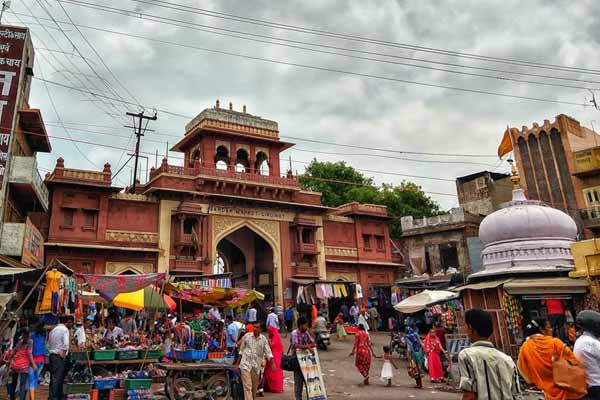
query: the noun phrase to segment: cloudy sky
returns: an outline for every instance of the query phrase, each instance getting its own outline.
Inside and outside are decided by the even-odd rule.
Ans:
[[[132,130],[123,127],[126,111],[159,109],[158,120],[148,126],[157,131],[144,136],[142,151],[164,154],[167,143],[176,143],[189,119],[220,99],[223,107],[231,101],[237,111],[246,103],[249,112],[279,122],[281,138],[298,144],[286,153],[300,174],[311,157],[331,161],[342,160],[375,178],[377,183],[413,180],[429,192],[455,194],[454,178],[485,169],[506,172],[507,166],[493,157],[506,125],[520,127],[565,113],[587,126],[597,126],[598,112],[591,107],[530,100],[454,90],[449,87],[582,104],[591,99],[588,89],[600,88],[600,72],[566,71],[562,68],[525,65],[506,60],[599,70],[597,53],[600,39],[600,2],[594,1],[409,1],[307,1],[73,0],[15,0],[2,22],[30,26],[36,50],[35,76],[116,99],[102,98],[35,79],[30,104],[41,109],[52,141],[53,153],[39,156],[42,173],[54,167],[56,157],[63,156],[67,167],[99,170],[107,160],[115,169],[124,163],[133,147]],[[455,196],[431,194],[445,208],[458,205]],[[542,83],[546,85],[452,73],[431,68]],[[497,62],[483,61],[480,57],[440,54],[448,51],[499,58]],[[118,176],[118,185],[129,183],[132,162]],[[309,139],[371,148],[348,148],[305,141]],[[372,149],[407,151],[415,154],[384,152]],[[440,88],[399,81],[409,81],[447,87]],[[178,153],[170,153],[171,163],[178,163]],[[307,33],[306,28],[330,33]],[[441,157],[423,153],[453,154]],[[437,50],[418,51],[414,46]],[[87,144],[60,139],[69,137]]]

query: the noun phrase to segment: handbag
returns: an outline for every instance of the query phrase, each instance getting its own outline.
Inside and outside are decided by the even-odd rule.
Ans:
[[[281,369],[283,370],[292,372],[301,370],[300,369],[300,367],[298,359],[295,353],[291,355],[289,354],[292,346],[290,343],[290,345],[287,352],[286,353],[282,355],[281,365]]]
[[[571,393],[577,394],[582,396],[587,394],[587,376],[586,371],[580,363],[576,361],[569,361],[563,357],[565,346],[562,350],[559,356],[553,357],[553,380],[555,385],[561,389]]]
[[[419,368],[412,358],[409,362],[408,369],[408,375],[413,379],[417,379],[420,377],[420,373]]]

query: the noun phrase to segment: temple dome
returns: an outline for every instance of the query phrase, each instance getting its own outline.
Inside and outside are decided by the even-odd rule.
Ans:
[[[496,211],[484,218],[479,229],[479,236],[484,246],[482,253],[483,270],[470,275],[468,279],[496,275],[543,273],[552,273],[568,271],[573,269],[574,263],[571,251],[571,245],[577,237],[577,227],[573,219],[565,213],[557,209],[550,207],[539,201],[527,200],[522,189],[518,188],[513,191],[512,201],[503,204],[501,209]]]
[[[538,201],[527,200],[522,189],[514,189],[513,194],[513,200],[505,204],[503,208],[494,212],[483,219],[479,229],[479,237],[485,245],[508,240],[542,238],[557,238],[571,240],[576,240],[577,227],[573,219],[565,213],[557,209],[545,205]]]

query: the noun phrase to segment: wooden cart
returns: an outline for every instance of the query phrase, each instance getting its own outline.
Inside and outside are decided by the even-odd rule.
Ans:
[[[194,363],[178,362],[173,363],[156,363],[155,367],[166,371],[165,389],[165,393],[170,400],[190,400],[194,399],[219,400],[228,400],[232,399],[231,377],[232,373],[239,373],[239,367],[235,365],[220,364],[211,362]]]

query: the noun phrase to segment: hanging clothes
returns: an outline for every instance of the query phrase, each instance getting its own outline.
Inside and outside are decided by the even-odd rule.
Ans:
[[[46,287],[45,287],[40,308],[40,313],[51,313],[54,315],[58,315],[60,285],[60,281],[62,274],[60,271],[52,270],[46,273]]]
[[[297,302],[297,304],[305,303],[307,302],[305,297],[304,292],[305,287],[303,286],[298,286],[296,302]]]
[[[363,293],[362,288],[360,284],[356,284],[355,290],[356,288],[355,298],[357,299],[361,299],[363,297]]]

